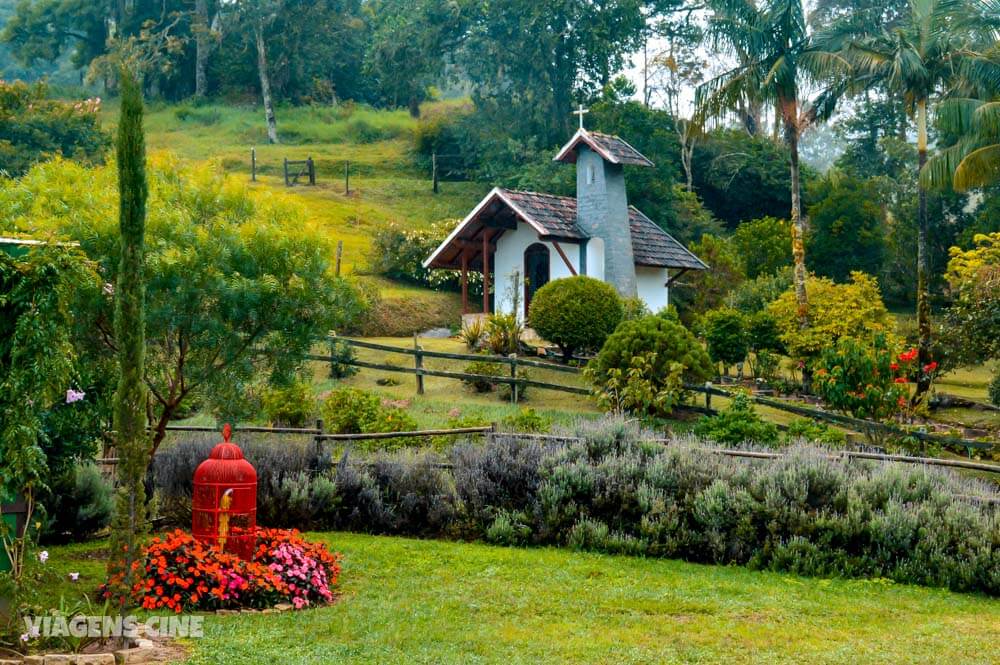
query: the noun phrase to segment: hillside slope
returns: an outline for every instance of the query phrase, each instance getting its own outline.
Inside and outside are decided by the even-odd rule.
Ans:
[[[381,292],[387,309],[386,321],[375,332],[385,335],[406,334],[431,326],[457,324],[460,304],[457,294],[435,292],[363,276],[373,233],[380,226],[391,222],[407,228],[421,228],[437,221],[464,217],[489,188],[479,183],[441,182],[438,195],[432,192],[431,173],[419,167],[412,148],[417,122],[404,111],[379,111],[356,106],[278,108],[279,145],[267,145],[262,112],[252,107],[213,105],[151,105],[147,117],[147,140],[150,150],[168,150],[189,161],[216,160],[227,173],[244,177],[250,183],[251,147],[256,151],[257,181],[250,186],[292,193],[333,238],[344,242],[343,271],[367,280]],[[315,162],[317,185],[284,186],[283,160],[303,160],[310,156]],[[451,112],[457,102],[441,102],[426,105],[425,115]],[[105,111],[105,125],[110,128],[116,123],[117,109],[110,105]],[[349,162],[350,192],[345,192],[345,171]],[[412,318],[399,314],[412,311]]]

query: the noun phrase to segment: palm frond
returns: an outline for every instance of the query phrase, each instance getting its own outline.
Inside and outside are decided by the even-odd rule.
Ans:
[[[972,188],[985,186],[994,182],[1000,181],[1000,142],[990,145],[981,147],[969,153],[958,165],[954,173],[953,183],[956,190],[965,191]]]

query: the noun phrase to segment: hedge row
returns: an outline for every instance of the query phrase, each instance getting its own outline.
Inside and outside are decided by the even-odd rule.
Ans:
[[[794,446],[781,459],[753,462],[710,454],[698,442],[678,439],[667,446],[642,442],[647,436],[632,425],[610,419],[600,423],[579,425],[574,433],[582,442],[555,446],[501,436],[487,444],[460,444],[443,454],[407,452],[377,457],[369,465],[345,458],[340,465],[312,458],[308,449],[248,447],[245,454],[260,470],[259,522],[271,526],[321,530],[332,529],[451,538],[473,538],[511,545],[560,545],[589,550],[675,558],[823,576],[870,577],[1000,595],[1000,521],[995,510],[959,497],[983,493],[983,487],[948,472],[905,465],[829,460],[807,445]],[[163,505],[176,507],[190,501],[190,476],[206,445],[179,445],[156,458],[155,479]]]

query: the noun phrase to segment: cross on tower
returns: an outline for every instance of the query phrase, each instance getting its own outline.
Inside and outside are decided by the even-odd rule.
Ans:
[[[584,115],[589,113],[589,109],[585,109],[581,104],[577,110],[572,113],[579,116],[579,127],[582,131],[584,128]]]

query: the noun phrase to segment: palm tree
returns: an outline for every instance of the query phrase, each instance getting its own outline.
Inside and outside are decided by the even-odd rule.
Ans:
[[[735,109],[744,109],[759,105],[773,106],[780,116],[785,140],[790,151],[791,173],[791,224],[795,290],[800,328],[808,328],[809,320],[804,244],[804,221],[802,217],[800,189],[799,142],[802,132],[812,124],[831,115],[838,98],[846,89],[848,65],[841,56],[815,47],[811,42],[801,0],[765,0],[758,5],[744,0],[709,0],[711,12],[709,31],[714,43],[727,49],[737,60],[737,65],[699,87],[695,93],[700,116],[716,115]],[[825,89],[811,104],[800,98],[803,88],[820,83]]]
[[[856,80],[870,86],[884,85],[891,95],[900,97],[907,113],[915,118],[917,131],[918,171],[923,171],[928,159],[928,113],[931,102],[953,90],[962,78],[962,70],[976,71],[973,61],[982,63],[982,53],[976,48],[986,43],[993,21],[987,12],[991,0],[909,0],[909,11],[887,28],[869,34],[855,24],[851,30],[856,33],[846,42],[845,55],[854,67]],[[929,289],[930,272],[928,242],[927,188],[921,185],[918,189],[918,217],[917,302],[919,362],[922,367],[931,363],[931,335]],[[930,388],[930,377],[921,372],[914,400],[918,399]]]
[[[930,160],[921,174],[921,184],[926,187],[943,187],[950,184],[956,191],[964,191],[1000,182],[1000,96],[992,101],[964,98],[949,99],[940,106],[938,113],[941,124],[960,136],[956,144],[941,151]]]

